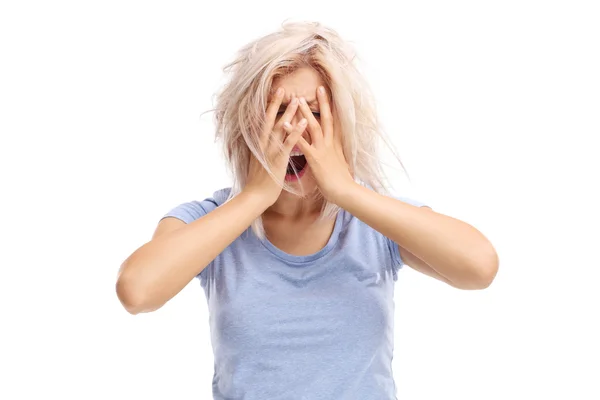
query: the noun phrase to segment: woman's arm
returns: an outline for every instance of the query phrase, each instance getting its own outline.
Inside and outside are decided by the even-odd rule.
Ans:
[[[334,200],[337,204],[414,255],[454,287],[465,289],[482,289],[488,287],[496,276],[499,263],[498,256],[493,246],[481,232],[463,221],[438,213],[426,207],[417,207],[399,200],[379,194],[357,183],[347,185],[346,190]]]
[[[252,222],[264,212],[268,205],[264,197],[255,192],[244,191],[228,202],[189,224],[174,218],[165,218],[161,220],[151,241],[140,247],[125,260],[121,266],[116,285],[117,294],[125,309],[132,314],[157,310],[178,293],[231,243],[249,227]]]

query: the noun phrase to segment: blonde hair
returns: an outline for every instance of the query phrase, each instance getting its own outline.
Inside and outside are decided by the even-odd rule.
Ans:
[[[354,63],[358,57],[352,47],[333,30],[317,22],[284,22],[279,30],[250,42],[239,50],[234,60],[223,68],[223,72],[229,75],[228,81],[216,95],[217,100],[215,109],[216,139],[222,141],[225,158],[233,176],[233,183],[228,200],[240,193],[246,184],[251,156],[255,156],[273,178],[275,177],[259,144],[259,138],[264,124],[268,98],[272,83],[277,78],[283,77],[302,67],[309,66],[319,73],[329,93],[334,120],[342,133],[344,154],[356,181],[367,186],[380,193],[387,193],[386,179],[378,153],[379,139],[383,141],[402,165],[394,150],[385,137],[377,116],[375,104],[370,88]],[[333,218],[340,208],[336,204],[324,201],[321,218]],[[259,238],[264,238],[265,234],[261,216],[252,223],[252,229]],[[283,182],[282,189],[306,197],[305,193],[297,193]],[[323,196],[318,191],[315,196]]]

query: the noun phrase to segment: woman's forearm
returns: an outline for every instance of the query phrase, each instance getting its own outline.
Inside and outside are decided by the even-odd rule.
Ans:
[[[419,258],[440,274],[461,287],[486,287],[494,278],[498,269],[498,257],[493,246],[483,234],[469,224],[454,218],[428,210],[420,209],[396,199],[381,195],[355,183],[336,201],[339,205]]]
[[[269,204],[258,194],[253,192],[242,192],[230,201],[198,219],[173,231],[162,234],[140,247],[123,262],[117,283],[117,293],[129,312],[134,313],[153,311],[159,308],[178,293],[231,243],[248,228],[253,221],[262,214]]]

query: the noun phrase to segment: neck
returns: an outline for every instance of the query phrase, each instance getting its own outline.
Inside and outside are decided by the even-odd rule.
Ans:
[[[296,219],[314,215],[316,213],[320,213],[324,200],[321,198],[315,198],[311,196],[307,198],[302,198],[284,190],[274,204],[265,211],[266,214],[276,215],[280,217]]]

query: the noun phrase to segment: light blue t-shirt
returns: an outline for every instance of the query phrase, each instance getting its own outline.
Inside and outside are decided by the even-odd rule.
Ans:
[[[343,209],[337,215],[333,232],[325,247],[312,255],[297,256],[284,253],[266,239],[260,240],[249,227],[198,275],[207,299],[214,363],[212,387],[213,398],[217,400],[288,400],[295,399],[318,400],[396,400],[396,389],[392,371],[394,340],[394,283],[398,278],[397,272],[403,264],[396,244]],[[211,198],[183,203],[162,217],[175,217],[189,224],[226,202],[230,188],[216,191]],[[395,198],[416,206],[426,205],[404,197]]]

